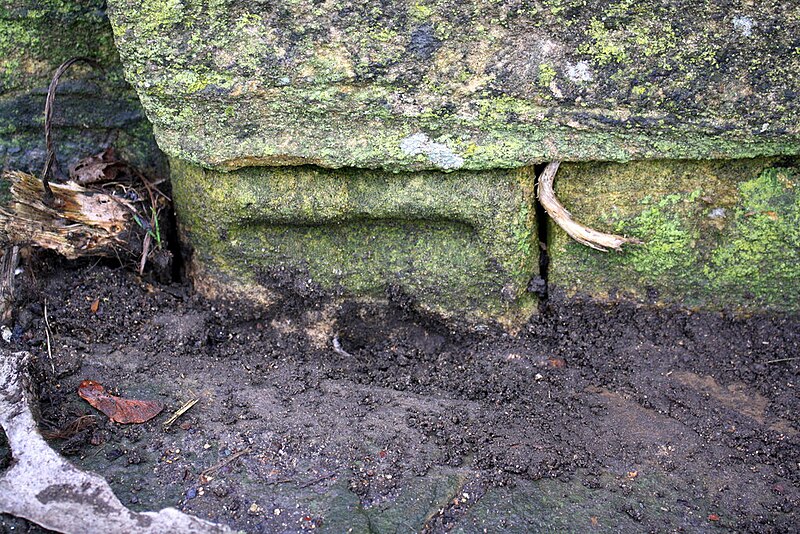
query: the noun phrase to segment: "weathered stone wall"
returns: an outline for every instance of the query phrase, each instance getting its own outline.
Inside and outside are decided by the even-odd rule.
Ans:
[[[800,165],[788,159],[753,159],[725,161],[655,161],[624,164],[598,163],[564,164],[560,170],[556,190],[574,216],[590,226],[640,238],[645,244],[627,248],[624,253],[601,253],[574,242],[559,228],[550,226],[551,285],[572,292],[580,292],[602,298],[632,298],[642,302],[679,304],[684,306],[745,311],[766,310],[787,311],[800,309]]]
[[[570,241],[559,228],[549,228],[552,287],[597,296],[712,308],[799,310],[800,300],[797,175],[800,144],[800,3],[783,1],[583,0],[482,1],[430,0],[366,1],[110,0],[109,13],[127,77],[139,95],[160,145],[174,161],[175,200],[185,233],[195,247],[196,266],[219,283],[253,288],[289,284],[308,296],[319,289],[336,294],[377,295],[397,286],[430,310],[517,322],[534,311],[534,297],[523,288],[537,273],[531,186],[533,164],[563,159],[556,191],[576,218],[602,230],[630,234],[646,242],[621,254],[595,252]]]
[[[0,163],[1,167],[41,173],[45,158],[43,115],[45,95],[53,73],[62,62],[74,56],[86,56],[98,60],[105,69],[104,75],[79,65],[74,67],[63,77],[57,96],[54,117],[54,136],[61,164],[65,168],[82,157],[96,153],[113,140],[124,155],[150,171],[164,172],[164,160],[154,142],[151,126],[145,117],[136,95],[124,79],[109,23],[104,10],[105,2],[98,0],[8,0],[0,3]]]
[[[128,79],[139,93],[162,148],[170,155],[210,168],[230,169],[253,165],[314,164],[327,167],[383,168],[393,170],[511,168],[557,159],[573,161],[623,161],[633,159],[726,159],[800,153],[800,3],[781,0],[700,2],[685,0],[401,0],[393,1],[111,0],[109,12]]]

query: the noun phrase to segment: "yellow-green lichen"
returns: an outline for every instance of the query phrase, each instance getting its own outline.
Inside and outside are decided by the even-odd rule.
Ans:
[[[532,170],[398,174],[352,169],[332,171],[312,167],[244,169],[229,173],[209,172],[181,161],[172,160],[174,198],[179,218],[198,261],[219,277],[261,285],[277,268],[296,275],[332,294],[380,297],[391,287],[398,286],[425,308],[450,316],[465,316],[477,320],[497,320],[510,324],[525,320],[535,309],[535,299],[525,289],[537,269],[536,224],[532,207],[533,177]]]
[[[789,311],[800,309],[800,203],[795,186],[798,182],[798,168],[777,166],[780,161],[758,160],[708,162],[641,162],[626,164],[565,165],[557,186],[561,198],[577,219],[594,228],[637,237],[645,244],[627,246],[623,253],[599,253],[575,243],[559,230],[551,229],[551,282],[555,286],[598,296],[627,295],[633,298],[715,309],[754,310],[768,309]]]

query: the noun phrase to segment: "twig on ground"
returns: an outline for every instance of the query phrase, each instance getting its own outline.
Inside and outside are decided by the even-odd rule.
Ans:
[[[53,374],[55,375],[55,369],[51,345],[51,329],[47,309],[47,301],[45,298],[43,307],[44,311],[45,330],[46,336],[47,351]]]
[[[163,424],[163,428],[166,432],[176,420],[190,410],[200,399],[199,397],[191,400],[187,402],[182,406],[167,420]]]
[[[554,179],[561,161],[550,162],[538,178],[538,198],[548,215],[571,237],[580,243],[597,250],[604,252],[608,249],[621,250],[622,244],[643,244],[640,240],[612,234],[606,234],[585,226],[573,220],[570,214],[557,199],[553,190]]]
[[[785,362],[792,361],[800,359],[800,357],[787,357],[789,358],[785,358],[770,360],[763,363],[767,364],[772,364]]]
[[[232,454],[223,460],[213,466],[208,468],[201,472],[201,477],[206,477],[210,474],[231,463],[240,457],[250,452],[251,448],[249,447],[247,448]]]
[[[333,338],[332,343],[333,347],[333,351],[340,356],[345,357],[352,358],[351,354],[342,348],[337,333]]]
[[[338,475],[336,473],[332,473],[317,478],[305,483],[300,485],[299,488],[303,489],[312,486],[329,479],[333,478]]]

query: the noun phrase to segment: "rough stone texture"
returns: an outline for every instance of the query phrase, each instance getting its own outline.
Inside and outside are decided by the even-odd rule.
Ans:
[[[537,273],[536,229],[533,205],[533,173],[531,169],[447,173],[425,172],[404,175],[379,171],[327,170],[316,167],[274,168],[250,168],[232,172],[211,171],[177,160],[171,160],[173,191],[185,237],[195,247],[194,260],[211,278],[225,283],[285,289],[309,298],[322,294],[384,297],[404,294],[427,309],[449,316],[465,314],[473,319],[497,318],[508,323],[527,319],[534,309],[535,298],[526,291],[527,282]]]
[[[104,75],[79,65],[72,67],[62,79],[56,100],[54,119],[54,136],[60,161],[65,172],[68,166],[81,158],[98,152],[110,142],[114,142],[124,156],[151,172],[163,172],[164,161],[155,144],[152,132],[136,96],[123,77],[110,26],[104,10],[105,2],[100,0],[7,0],[0,3],[0,163],[2,167],[40,174],[45,158],[43,116],[45,95],[53,73],[62,62],[74,56],[87,56],[97,59],[106,69]]]
[[[375,1],[109,0],[109,12],[127,77],[139,94],[155,129],[160,146],[171,156],[216,169],[304,163],[399,170],[516,167],[548,160],[723,159],[800,153],[800,3],[782,0],[697,2],[685,0],[540,0],[536,1],[426,0]]]
[[[634,236],[644,241],[645,245],[628,247],[625,253],[602,253],[576,244],[559,228],[550,227],[551,281],[553,286],[603,297],[628,297],[647,302],[670,302],[710,309],[800,311],[800,168],[796,158],[725,161],[658,161],[623,164],[593,163],[563,165],[556,179],[556,192],[576,219],[595,228]]]

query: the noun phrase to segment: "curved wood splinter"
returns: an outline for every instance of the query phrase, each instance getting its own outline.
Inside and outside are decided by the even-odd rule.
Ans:
[[[554,161],[549,163],[539,177],[537,191],[539,201],[549,216],[571,237],[580,243],[600,251],[606,252],[609,248],[620,251],[623,244],[644,244],[638,239],[603,233],[585,226],[573,220],[571,215],[556,198],[553,188],[554,178],[559,167],[561,161]]]

